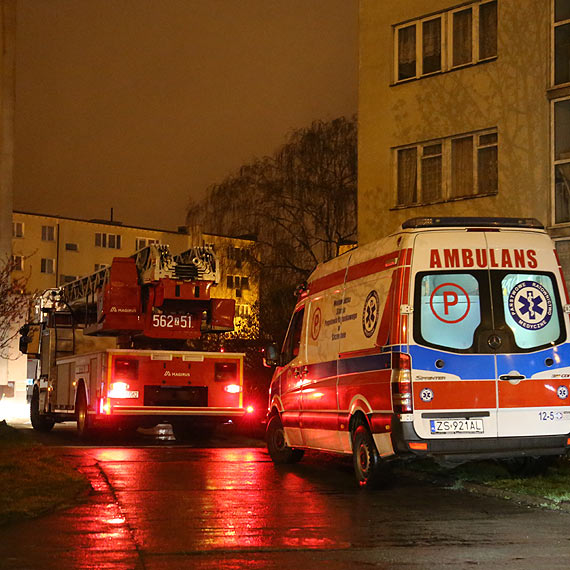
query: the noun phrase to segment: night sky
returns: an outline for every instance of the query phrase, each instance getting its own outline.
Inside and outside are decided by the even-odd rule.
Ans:
[[[308,125],[312,120],[354,114],[357,109],[357,0],[18,0],[15,142],[15,209],[80,218],[108,218],[113,206],[115,218],[127,224],[172,229],[184,223],[189,196],[203,196],[208,185],[219,181],[255,156],[270,154],[284,141],[290,130]]]

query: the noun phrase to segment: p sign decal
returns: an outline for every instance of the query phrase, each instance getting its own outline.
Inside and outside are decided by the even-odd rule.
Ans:
[[[452,324],[462,321],[469,313],[471,304],[469,296],[465,290],[459,285],[452,283],[444,283],[435,288],[430,297],[430,307],[436,318],[445,323]],[[465,310],[458,313],[456,309],[465,304]]]

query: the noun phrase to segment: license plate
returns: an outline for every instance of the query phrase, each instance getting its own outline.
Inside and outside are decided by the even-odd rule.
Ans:
[[[451,434],[460,433],[464,434],[475,433],[484,433],[483,420],[481,419],[469,419],[459,418],[457,419],[438,419],[430,420],[430,430],[431,434]]]
[[[124,398],[135,399],[139,398],[139,391],[127,391],[125,394]]]

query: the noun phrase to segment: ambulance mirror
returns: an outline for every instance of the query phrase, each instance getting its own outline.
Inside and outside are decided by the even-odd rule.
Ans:
[[[264,365],[267,367],[271,367],[278,366],[280,360],[279,356],[279,352],[276,345],[273,343],[266,346],[264,352]]]

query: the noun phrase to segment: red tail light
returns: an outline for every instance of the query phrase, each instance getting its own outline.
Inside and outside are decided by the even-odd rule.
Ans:
[[[224,387],[224,390],[229,393],[236,394],[236,393],[240,393],[242,389],[240,385],[234,384],[229,384]]]
[[[395,353],[392,356],[392,395],[394,412],[398,414],[412,413],[412,393],[411,370],[411,360],[409,354]]]

